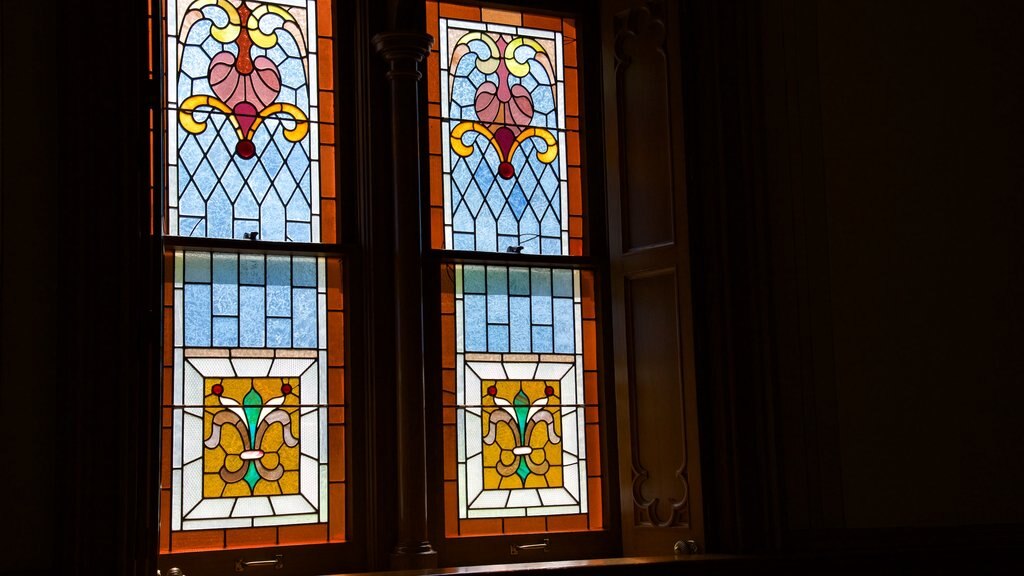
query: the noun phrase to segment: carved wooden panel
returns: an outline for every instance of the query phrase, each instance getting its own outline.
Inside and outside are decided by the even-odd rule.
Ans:
[[[606,164],[614,346],[614,362],[623,553],[631,555],[670,555],[677,540],[694,540],[703,549],[703,517],[696,398],[682,117],[682,70],[680,66],[677,4],[646,0],[602,0],[602,20],[604,55]]]
[[[615,44],[617,96],[616,103],[620,134],[620,175],[622,191],[620,208],[623,215],[623,245],[626,250],[672,242],[674,238],[673,174],[670,94],[668,76],[668,61],[664,48],[666,27],[658,14],[658,3],[653,3],[648,7],[635,8],[619,14],[615,20]]]
[[[634,509],[634,524],[640,526],[686,526],[689,519],[685,419],[682,393],[676,280],[672,269],[652,275],[626,279],[628,340],[629,344],[629,377],[632,454],[632,494]]]

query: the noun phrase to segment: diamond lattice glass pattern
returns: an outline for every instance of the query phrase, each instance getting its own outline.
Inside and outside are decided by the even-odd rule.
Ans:
[[[460,250],[491,251],[519,250],[535,254],[569,254],[569,220],[566,160],[564,155],[566,122],[563,100],[563,35],[559,32],[441,18],[440,22],[442,146],[445,169],[445,248]]]
[[[325,78],[318,80],[315,2],[254,2],[235,0],[168,0],[168,62],[175,63],[174,74],[167,79],[169,169],[168,180],[169,233],[173,235],[215,238],[253,238],[271,241],[319,242],[323,235],[333,235],[333,230],[321,230],[321,220],[333,222],[333,215],[321,213],[334,207],[321,204],[319,171],[322,131],[317,88],[323,88]]]

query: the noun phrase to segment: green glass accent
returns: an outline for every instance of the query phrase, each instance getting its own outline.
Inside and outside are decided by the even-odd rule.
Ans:
[[[246,414],[250,437],[250,447],[256,450],[255,441],[256,433],[258,426],[258,420],[263,402],[262,396],[253,387],[243,400],[244,410]]]
[[[247,465],[248,467],[244,479],[250,487],[250,489],[254,489],[255,485],[260,477],[258,472],[253,462],[249,462]]]
[[[262,397],[253,387],[243,399],[244,410],[246,415],[250,436],[250,445],[251,449],[257,449],[255,442],[259,416],[264,402]],[[260,477],[253,461],[247,464],[247,470],[244,478],[250,489],[254,488]]]
[[[525,437],[526,421],[529,411],[529,399],[522,390],[513,398],[513,405],[517,418],[521,442],[525,445],[527,439]]]
[[[531,473],[527,464],[526,461],[527,456],[521,456],[520,459],[519,465],[515,473],[525,482],[527,476]]]
[[[529,439],[526,438],[526,429],[527,419],[529,412],[529,399],[521,389],[520,391],[514,398],[513,403],[519,429],[520,433],[520,443],[524,446],[528,445]],[[516,473],[525,483],[526,477],[531,473],[525,459],[529,456],[524,456],[520,458]]]

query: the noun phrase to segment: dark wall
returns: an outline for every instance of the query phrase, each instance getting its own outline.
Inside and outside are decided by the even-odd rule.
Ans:
[[[50,572],[54,567],[58,483],[55,476],[61,473],[57,402],[61,391],[56,373],[60,336],[56,299],[61,268],[53,218],[60,208],[55,193],[55,171],[60,135],[51,119],[55,99],[51,88],[36,79],[39,66],[56,62],[54,45],[37,41],[47,36],[57,8],[50,4],[4,2],[0,4],[0,130],[3,136],[0,145],[0,263],[0,323],[2,330],[0,353],[0,421],[5,431],[0,456],[3,465],[0,550],[4,550],[4,570]]]
[[[754,221],[763,226],[764,254],[750,261],[765,264],[766,305],[762,316],[769,326],[768,429],[776,435],[768,453],[778,474],[777,507],[769,512],[786,548],[821,540],[858,545],[931,541],[963,537],[982,542],[993,530],[1019,543],[1024,532],[1024,499],[1018,490],[1024,480],[1024,421],[1016,410],[1024,398],[1024,272],[1020,142],[1024,132],[1024,82],[1016,69],[1023,56],[1024,5],[1011,2],[949,2],[770,2],[750,26],[764,51],[747,57],[760,61],[760,77],[751,83],[763,106],[763,172],[748,171],[749,200],[761,203]]]
[[[1024,76],[1018,72],[1024,57],[1024,5],[1018,2],[818,2],[823,159],[838,413],[845,515],[848,527],[868,527],[1024,523],[1024,420],[1019,412],[1024,400],[1024,167]]]
[[[697,330],[698,389],[702,397],[701,430],[709,550],[786,550],[991,544],[1020,545],[1024,540],[1024,499],[1018,491],[1024,476],[1024,420],[1016,413],[1024,394],[1024,274],[1020,142],[1024,132],[1024,82],[1016,71],[1023,53],[1024,6],[1009,2],[848,2],[783,0],[767,2],[684,2],[687,164]]]

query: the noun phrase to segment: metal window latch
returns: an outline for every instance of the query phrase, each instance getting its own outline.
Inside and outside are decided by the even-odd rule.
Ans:
[[[549,547],[549,539],[544,539],[541,543],[531,544],[510,545],[510,555],[518,555],[520,551],[540,551],[547,552]]]
[[[675,554],[697,554],[700,552],[700,548],[696,541],[691,539],[684,541],[680,540],[675,542],[673,549]]]
[[[276,569],[282,569],[284,566],[283,555],[277,554],[273,560],[246,561],[240,558],[235,562],[235,572],[244,572],[247,568],[268,567],[272,567]]]

